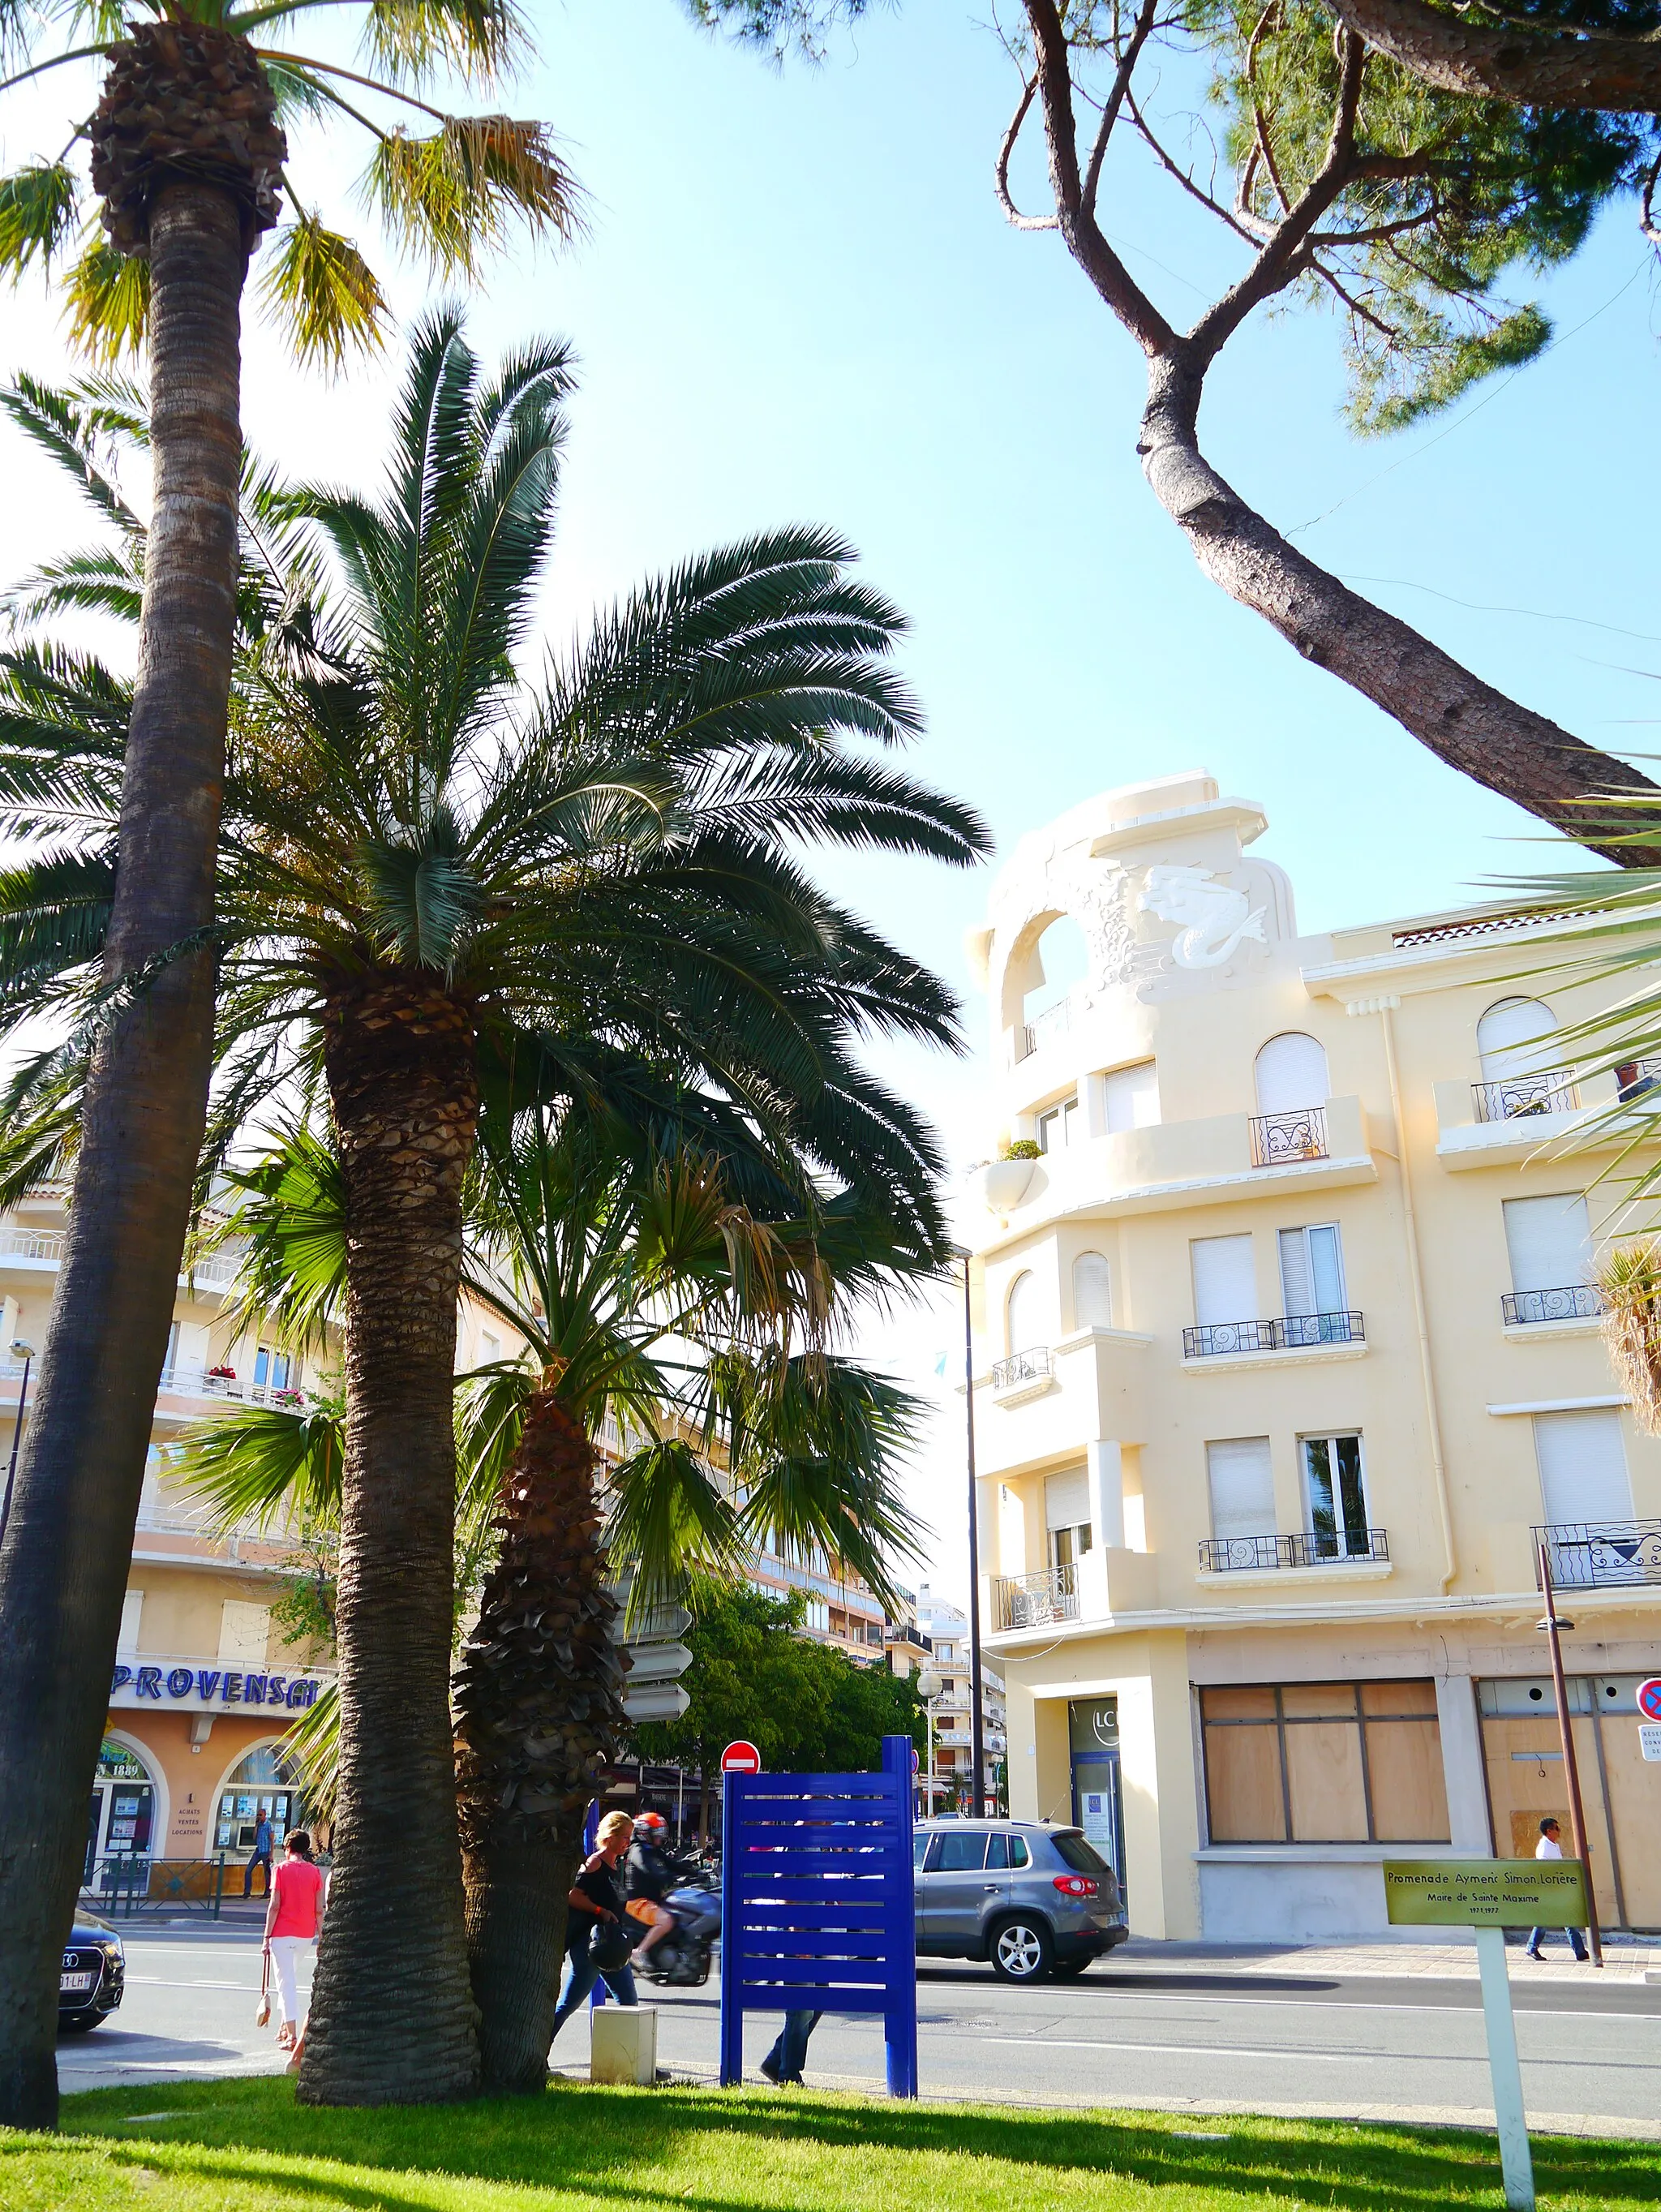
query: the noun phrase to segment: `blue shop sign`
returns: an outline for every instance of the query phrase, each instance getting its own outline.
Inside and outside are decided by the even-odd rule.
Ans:
[[[317,1680],[302,1676],[151,1664],[117,1664],[112,1677],[110,1698],[125,1703],[155,1702],[160,1705],[187,1703],[198,1709],[245,1705],[305,1711],[316,1702],[321,1686]]]

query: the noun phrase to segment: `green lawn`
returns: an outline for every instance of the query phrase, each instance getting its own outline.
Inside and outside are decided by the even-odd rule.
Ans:
[[[543,2099],[440,2109],[333,2112],[296,2107],[287,2081],[269,2078],[96,2092],[65,2099],[62,2135],[45,2138],[0,2131],[0,2203],[7,2212],[1209,2212],[1209,2208],[1350,2208],[1352,2212],[1438,2212],[1446,2206],[1502,2206],[1493,2139],[1473,2133],[1106,2112],[1084,2114],[979,2106],[904,2105],[815,2094],[554,2087]],[[1544,2138],[1535,2144],[1542,2206],[1557,2209],[1661,2205],[1661,2147]]]

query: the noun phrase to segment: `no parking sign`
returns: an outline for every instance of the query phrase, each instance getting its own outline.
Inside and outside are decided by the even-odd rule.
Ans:
[[[1661,1678],[1653,1678],[1640,1684],[1636,1693],[1636,1701],[1640,1718],[1640,1735],[1641,1755],[1646,1761],[1661,1763]]]

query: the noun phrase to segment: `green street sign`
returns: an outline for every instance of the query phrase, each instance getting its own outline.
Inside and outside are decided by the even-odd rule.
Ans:
[[[1383,1872],[1390,1924],[1409,1925],[1568,1928],[1586,1926],[1588,1917],[1582,1864],[1576,1860],[1438,1860],[1384,1861]]]

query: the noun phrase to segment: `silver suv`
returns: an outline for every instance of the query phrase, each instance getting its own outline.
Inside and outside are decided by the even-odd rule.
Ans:
[[[1047,1975],[1074,1976],[1128,1936],[1116,1875],[1079,1828],[1011,1821],[937,1820],[918,1823],[914,1831],[916,1949],[919,1956],[946,1956],[989,1960],[996,1974],[1010,1982],[1028,1983]]]

